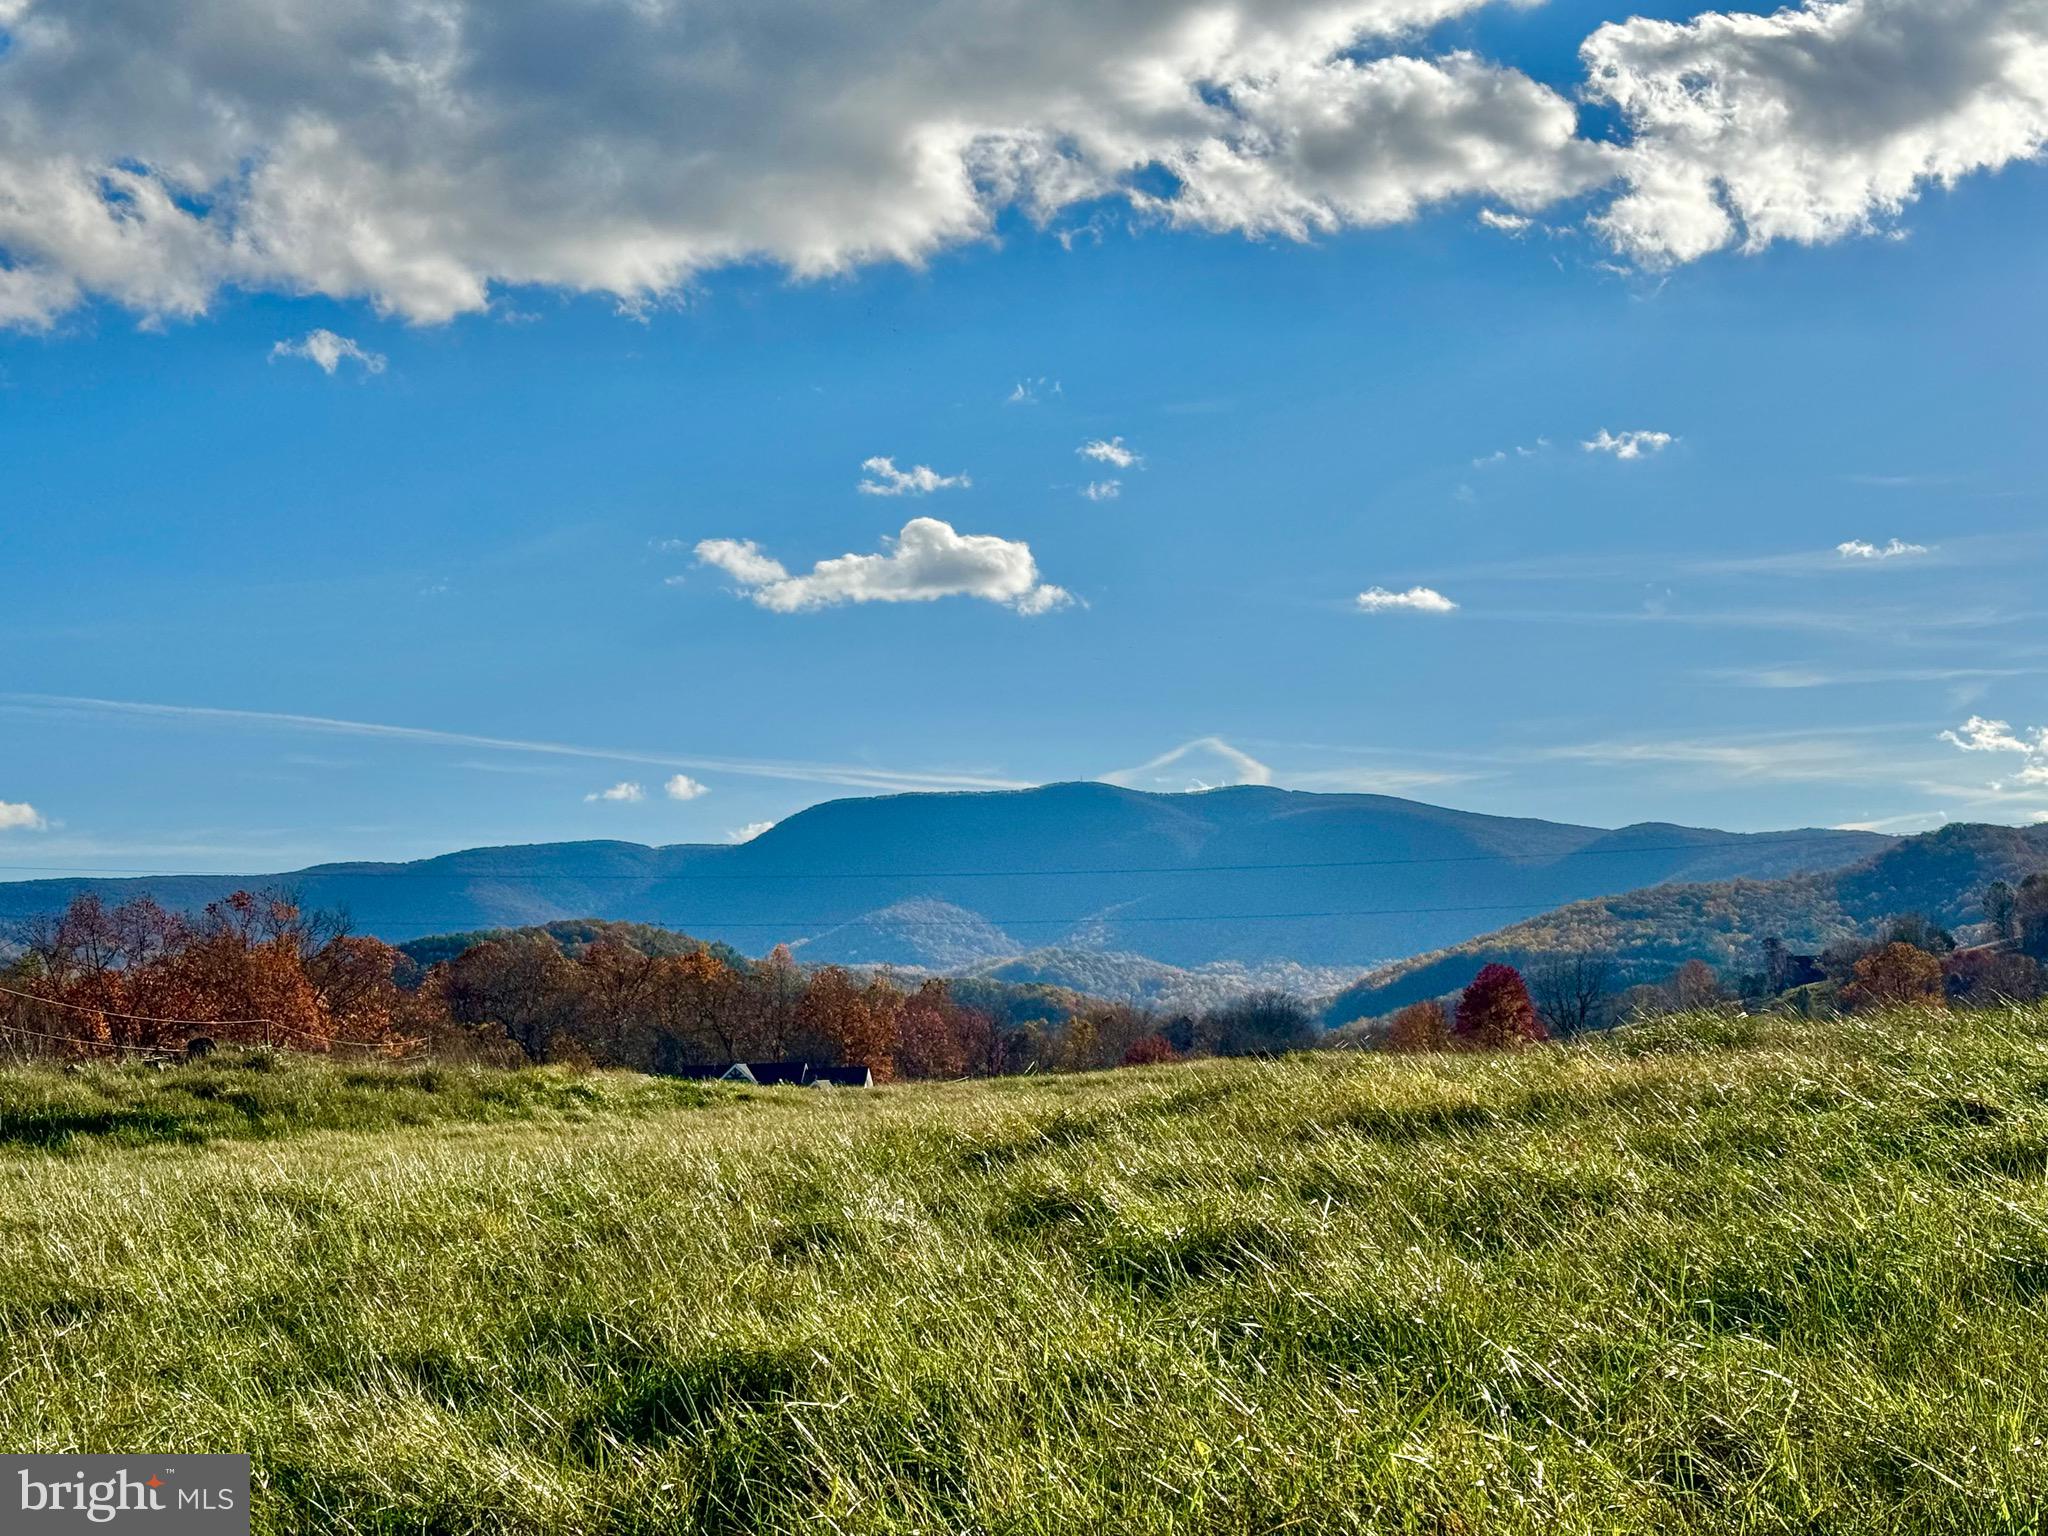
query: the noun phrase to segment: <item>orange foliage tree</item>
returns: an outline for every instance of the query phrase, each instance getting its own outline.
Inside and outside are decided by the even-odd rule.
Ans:
[[[1851,982],[1842,990],[1842,1001],[1852,1009],[1867,1009],[1914,1004],[1940,1006],[1945,1004],[1943,968],[1940,959],[1908,943],[1894,942],[1872,951],[1856,961]]]

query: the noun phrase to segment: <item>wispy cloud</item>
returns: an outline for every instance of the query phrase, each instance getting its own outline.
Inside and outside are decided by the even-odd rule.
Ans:
[[[1930,553],[1929,546],[1904,541],[1895,537],[1882,546],[1864,540],[1849,540],[1836,545],[1836,552],[1840,557],[1850,560],[1879,561],[1924,556]]]
[[[287,713],[65,696],[0,693],[0,709],[28,713],[114,715],[171,723],[201,724],[378,739],[478,750],[612,762],[785,781],[826,784],[880,793],[934,789],[1001,789],[1030,787],[1031,782],[978,773],[892,769],[870,765],[796,762],[606,748]]]
[[[355,362],[367,374],[380,374],[385,370],[387,361],[384,355],[368,351],[352,339],[323,328],[316,328],[296,342],[282,340],[275,343],[269,355],[271,359],[300,359],[312,362],[331,377],[345,361]]]
[[[1053,380],[1042,377],[1018,380],[1005,400],[1007,405],[1038,405],[1042,398],[1061,396],[1062,386],[1058,380]]]
[[[1701,669],[1696,675],[1732,685],[1774,690],[1792,690],[1844,686],[1975,682],[2048,673],[2048,667],[1905,667],[1841,668],[1818,665],[1783,664],[1768,666]]]
[[[1536,457],[1551,447],[1549,439],[1540,436],[1530,445],[1515,445],[1511,448],[1499,449],[1474,458],[1471,462],[1474,468],[1485,468],[1503,463],[1512,458],[1527,459]]]
[[[1653,430],[1636,430],[1613,433],[1602,427],[1594,438],[1582,442],[1581,447],[1588,452],[1606,453],[1619,460],[1634,460],[1660,453],[1677,439],[1671,433]]]
[[[1102,773],[1100,781],[1129,788],[1175,791],[1208,789],[1228,784],[1268,785],[1274,781],[1271,767],[1217,735],[1194,738],[1136,766]]]
[[[1398,592],[1375,586],[1359,594],[1355,600],[1358,610],[1371,613],[1408,611],[1442,615],[1455,611],[1459,605],[1432,588],[1417,586]]]
[[[639,783],[631,781],[620,781],[607,788],[586,794],[583,798],[587,802],[637,803],[645,799],[644,789]]]
[[[863,461],[862,467],[869,477],[860,481],[857,488],[861,494],[889,497],[906,495],[921,496],[945,489],[970,487],[972,481],[966,474],[943,475],[926,465],[916,465],[908,470],[899,470],[890,456],[875,456]]]
[[[1097,502],[1119,499],[1121,492],[1121,482],[1113,478],[1104,480],[1092,481],[1083,486],[1080,493],[1085,499]]]

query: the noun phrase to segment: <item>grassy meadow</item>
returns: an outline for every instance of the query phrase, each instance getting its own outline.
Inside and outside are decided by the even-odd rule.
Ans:
[[[254,1454],[262,1532],[2034,1532],[2048,1520],[2048,1009],[1842,1021],[1684,1019],[1506,1057],[1315,1056],[851,1093],[737,1089],[604,1076],[234,1060],[168,1071],[0,1072],[0,1444],[15,1450],[241,1450]]]

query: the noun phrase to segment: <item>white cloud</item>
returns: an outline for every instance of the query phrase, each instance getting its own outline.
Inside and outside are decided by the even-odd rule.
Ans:
[[[1550,448],[1549,438],[1538,436],[1531,445],[1516,445],[1511,449],[1501,449],[1473,458],[1472,465],[1476,468],[1490,467],[1506,461],[1510,456],[1521,459],[1534,458]]]
[[[1006,405],[1037,405],[1043,396],[1060,396],[1063,390],[1059,381],[1040,377],[1019,380],[1005,400]]]
[[[864,460],[862,467],[872,478],[862,480],[857,487],[861,493],[875,496],[926,495],[941,489],[969,487],[972,482],[966,474],[943,476],[926,465],[918,465],[909,470],[899,470],[890,457],[878,456]]]
[[[1535,220],[1527,216],[1490,208],[1482,208],[1476,217],[1482,226],[1516,237],[1526,233],[1535,225]]]
[[[710,793],[707,785],[687,775],[678,773],[666,780],[662,788],[667,798],[677,801],[688,801]]]
[[[1210,789],[1228,784],[1271,785],[1274,772],[1264,763],[1219,737],[1214,735],[1195,738],[1134,767],[1110,771],[1100,776],[1103,782],[1130,788],[1172,792]]]
[[[704,271],[759,260],[811,278],[989,239],[1006,209],[1041,219],[1105,197],[1183,225],[1286,234],[1401,219],[1438,200],[1475,194],[1513,205],[1574,189],[1605,152],[1574,141],[1575,110],[1562,94],[1468,56],[1356,60],[1351,51],[1474,9],[1479,0],[1157,0],[1141,6],[941,0],[909,17],[885,0],[850,0],[825,9],[791,0],[709,7],[660,0],[190,0],[9,0],[0,144],[0,319],[39,325],[94,294],[151,314],[197,315],[224,285],[357,298],[420,323],[490,308],[494,285],[536,284],[614,295],[630,307],[672,298]],[[1157,194],[1155,167],[1171,173],[1177,192]]]
[[[1602,428],[1593,439],[1584,441],[1581,446],[1585,451],[1607,453],[1620,460],[1632,460],[1660,452],[1676,439],[1671,433],[1651,430],[1626,431],[1616,434]]]
[[[639,783],[631,781],[621,781],[607,788],[584,795],[585,802],[639,803],[645,799],[644,789]]]
[[[1141,456],[1127,447],[1122,435],[1107,440],[1097,439],[1088,441],[1076,450],[1078,454],[1091,460],[1109,464],[1120,470],[1127,470],[1142,462]]]
[[[1892,538],[1887,544],[1881,546],[1867,541],[1855,540],[1844,541],[1836,546],[1836,553],[1844,559],[1879,561],[1925,555],[1930,552],[1927,546]]]
[[[2034,0],[1841,0],[1781,9],[1771,14],[1709,13],[1681,23],[1636,18],[1603,26],[1582,45],[1590,98],[1618,109],[1632,136],[1618,158],[1625,191],[1592,221],[1619,250],[1650,263],[1690,260],[1733,243],[1752,252],[1780,239],[1813,244],[1869,231],[1904,208],[1926,186],[2035,155],[2048,135],[2048,10]]]
[[[1416,586],[1404,592],[1395,592],[1376,586],[1359,594],[1356,600],[1357,608],[1366,612],[1412,611],[1434,614],[1447,614],[1457,609],[1457,604],[1432,588]]]
[[[952,596],[974,597],[1010,606],[1022,615],[1038,615],[1072,601],[1065,589],[1042,582],[1028,544],[989,535],[962,535],[944,521],[921,516],[908,521],[884,554],[849,554],[821,561],[809,573],[793,576],[749,541],[705,540],[697,547],[698,560],[730,573],[754,602],[772,611],[788,613],[842,603],[927,601]]]
[[[1600,28],[1583,46],[1588,97],[1620,117],[1618,141],[1583,136],[1571,95],[1463,51],[1422,58],[1388,51],[1479,0],[1151,0],[1139,5],[936,0],[908,15],[886,0],[710,6],[648,0],[0,0],[9,45],[0,57],[0,323],[42,325],[95,295],[151,316],[201,314],[224,286],[357,299],[420,323],[506,306],[493,288],[529,284],[611,294],[629,309],[676,298],[698,274],[753,261],[812,278],[991,239],[1006,211],[1045,221],[1108,199],[1171,225],[1293,238],[1406,220],[1449,200],[1478,199],[1501,228],[1549,203],[1619,185],[1594,222],[1616,248],[1649,264],[1690,259],[1727,245],[1839,239],[1894,215],[1924,188],[2034,154],[2048,131],[2048,19],[2039,0],[1825,0],[1767,15],[1709,13],[1681,23],[1634,19]]]
[[[0,801],[0,831],[17,830],[44,830],[47,826],[47,821],[30,803]]]
[[[360,365],[367,374],[379,374],[385,370],[387,360],[383,355],[366,351],[355,341],[323,328],[310,330],[299,342],[278,341],[269,354],[271,359],[294,358],[311,361],[329,375],[334,375],[344,359]]]
[[[708,539],[698,543],[695,552],[698,562],[724,570],[746,587],[760,587],[789,580],[788,572],[781,564],[765,554],[753,540]]]
[[[2048,787],[2048,727],[2037,727],[2029,731],[2017,731],[2005,720],[1971,716],[1960,730],[1943,731],[1938,738],[1966,752],[2010,753],[2021,755],[2023,762],[2007,783],[1994,783],[1991,787],[1995,793],[2011,786],[2032,792]]]
[[[1978,752],[2011,752],[2027,754],[2042,751],[2044,744],[2044,730],[2036,729],[2029,738],[2015,732],[2009,723],[2003,720],[1971,716],[1960,730],[1943,731],[1938,738],[1965,751]]]
[[[727,841],[734,844],[746,843],[758,837],[777,825],[774,821],[764,820],[750,823],[738,828],[728,830],[726,837]]]
[[[1113,478],[1104,480],[1092,481],[1083,486],[1080,493],[1084,498],[1098,502],[1117,499],[1121,493],[1121,482]]]

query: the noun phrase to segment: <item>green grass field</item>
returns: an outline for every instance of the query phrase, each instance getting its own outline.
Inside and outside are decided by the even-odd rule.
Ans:
[[[861,1093],[742,1092],[614,1077],[226,1063],[168,1073],[0,1074],[0,1444],[15,1450],[245,1450],[256,1457],[258,1530],[306,1532],[2036,1532],[2048,1520],[2048,1010],[1849,1022],[1680,1021],[1508,1058],[1323,1056]]]

